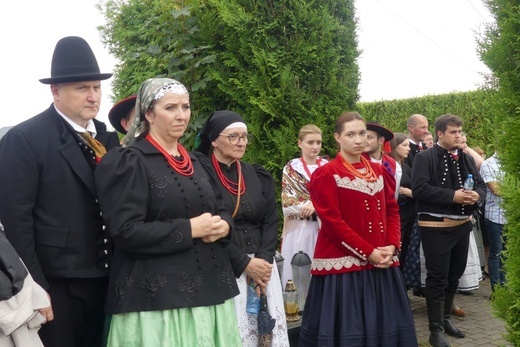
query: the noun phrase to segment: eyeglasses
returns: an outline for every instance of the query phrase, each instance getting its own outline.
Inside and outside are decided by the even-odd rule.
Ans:
[[[249,142],[251,138],[251,134],[250,133],[242,134],[244,135],[239,135],[235,133],[231,134],[219,134],[219,136],[223,136],[227,137],[230,143],[230,144],[234,145],[238,144],[240,140],[242,140],[246,143],[248,143]]]

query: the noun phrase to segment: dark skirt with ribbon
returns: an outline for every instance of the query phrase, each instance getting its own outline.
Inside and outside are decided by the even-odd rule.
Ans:
[[[301,325],[299,347],[320,346],[349,346],[398,347],[418,346],[414,322],[404,282],[398,267],[394,267],[387,269],[375,269],[353,272],[312,277]]]

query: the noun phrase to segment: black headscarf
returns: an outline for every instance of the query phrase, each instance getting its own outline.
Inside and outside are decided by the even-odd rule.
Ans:
[[[207,119],[203,125],[197,137],[195,145],[195,150],[200,152],[208,156],[210,154],[211,144],[220,134],[222,131],[230,125],[236,122],[240,122],[245,123],[244,119],[238,114],[234,112],[227,110],[213,112]]]

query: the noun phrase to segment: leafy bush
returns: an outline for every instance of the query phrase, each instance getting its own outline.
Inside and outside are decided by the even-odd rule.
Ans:
[[[493,305],[496,310],[497,315],[506,320],[507,338],[514,346],[520,346],[520,208],[520,134],[520,63],[520,0],[485,0],[486,4],[496,21],[489,25],[484,33],[479,39],[479,43],[481,58],[494,74],[489,79],[499,91],[493,107],[498,110],[498,121],[493,124],[497,130],[497,135],[500,157],[506,173],[506,178],[501,186],[508,223],[505,229],[505,235],[507,243],[505,254],[506,285],[495,292]]]
[[[365,103],[358,103],[357,108],[366,119],[378,122],[394,132],[402,132],[407,133],[406,123],[410,115],[418,113],[423,115],[428,119],[430,130],[433,134],[433,125],[436,118],[441,115],[448,113],[459,115],[464,121],[463,130],[467,133],[468,143],[471,147],[478,146],[485,150],[487,154],[492,154],[496,147],[495,132],[498,116],[497,112],[493,106],[497,95],[495,91],[476,90],[476,91],[425,96],[415,98]]]

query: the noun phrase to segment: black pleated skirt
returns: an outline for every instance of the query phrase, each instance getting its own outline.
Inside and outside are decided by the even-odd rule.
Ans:
[[[301,325],[299,347],[321,346],[332,347],[344,346],[405,347],[418,346],[413,317],[404,282],[397,266],[387,269],[373,269],[334,275],[312,276]]]

